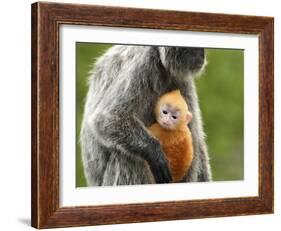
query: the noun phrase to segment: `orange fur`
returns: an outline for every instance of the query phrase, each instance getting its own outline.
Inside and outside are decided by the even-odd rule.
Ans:
[[[182,117],[179,124],[175,130],[166,129],[161,127],[159,123],[154,123],[149,129],[152,134],[158,139],[169,163],[173,180],[173,182],[179,182],[186,175],[189,168],[191,164],[193,157],[193,151],[192,138],[191,133],[186,123],[186,119],[184,115],[188,112],[188,108],[185,101],[178,90],[176,90],[165,94],[161,96],[156,105],[155,110],[156,118],[158,118],[161,104],[164,103],[168,103],[176,108],[181,110]]]

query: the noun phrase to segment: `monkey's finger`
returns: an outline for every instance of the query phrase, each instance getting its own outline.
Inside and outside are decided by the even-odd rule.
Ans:
[[[168,168],[164,168],[163,170],[163,174],[164,182],[167,183],[171,182],[172,179],[171,176],[170,172]]]
[[[157,172],[155,176],[156,183],[159,183],[157,184],[162,183],[167,183],[163,174],[163,171],[160,167],[159,169],[158,167]]]
[[[160,169],[159,168],[160,175],[161,173],[160,179],[161,177],[161,183],[169,183],[171,181],[171,177],[168,169],[168,166],[162,165]]]

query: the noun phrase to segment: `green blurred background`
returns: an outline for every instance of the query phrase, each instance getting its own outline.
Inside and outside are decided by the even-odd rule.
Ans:
[[[205,70],[196,81],[200,107],[202,112],[203,121],[210,158],[211,168],[214,182],[215,181],[243,180],[244,167],[243,154],[243,90],[244,50],[222,49],[205,49],[207,57],[208,63]],[[87,80],[89,71],[91,70],[96,59],[102,55],[112,45],[85,43],[76,43],[76,187],[86,187],[86,181],[84,176],[80,149],[79,136],[83,114],[83,110],[85,99],[87,92]]]

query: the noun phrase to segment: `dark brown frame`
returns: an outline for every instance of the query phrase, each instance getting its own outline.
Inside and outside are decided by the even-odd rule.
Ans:
[[[43,228],[123,223],[155,221],[181,219],[228,216],[273,213],[273,170],[274,118],[273,83],[274,21],[272,17],[243,16],[219,14],[183,12],[141,9],[69,4],[48,3],[41,2],[32,4],[32,227]],[[59,56],[59,26],[62,24],[88,25],[139,28],[234,33],[258,35],[259,39],[259,185],[259,193],[257,197],[230,198],[164,202],[98,206],[64,207],[59,207]]]

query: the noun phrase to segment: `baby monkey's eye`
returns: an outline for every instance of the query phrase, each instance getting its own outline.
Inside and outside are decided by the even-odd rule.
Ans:
[[[165,110],[163,110],[163,113],[165,114],[169,113]]]
[[[172,116],[173,119],[177,119],[177,117],[176,116]]]

